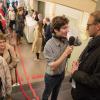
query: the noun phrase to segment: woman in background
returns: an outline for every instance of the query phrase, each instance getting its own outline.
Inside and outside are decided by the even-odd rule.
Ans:
[[[36,28],[35,26],[34,35],[34,39],[32,47],[32,51],[36,54],[37,59],[39,59],[39,54],[41,53],[42,47],[43,33],[43,24],[40,22],[38,22]]]
[[[24,10],[21,6],[20,8],[19,6],[18,11],[16,19],[16,26],[17,40],[17,44],[20,44],[21,42],[21,37],[23,37],[23,32],[25,24],[24,23],[24,17],[25,19],[24,14]]]
[[[13,30],[13,29],[15,26],[16,21],[14,20],[16,19],[15,15],[16,17],[15,12],[13,7],[10,7],[9,14],[9,18],[10,22],[9,25],[12,30]]]

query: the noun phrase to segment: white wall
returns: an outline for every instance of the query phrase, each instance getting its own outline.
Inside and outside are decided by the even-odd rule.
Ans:
[[[100,0],[98,0],[96,8],[96,10],[100,10]]]
[[[30,8],[29,0],[24,0],[26,8],[27,8],[28,11]]]
[[[55,6],[55,4],[54,3],[46,2],[45,5],[45,15],[46,17],[50,17],[52,20],[52,17],[54,16],[55,10],[54,12],[55,8],[54,10]]]
[[[32,0],[28,1],[30,2],[30,8],[33,9],[37,11],[38,9],[38,1],[36,0]]]
[[[69,26],[70,24],[70,28],[71,34],[75,35],[79,33],[79,29],[78,31],[82,18],[82,14],[84,14],[80,11],[67,7],[57,4],[56,3],[55,15],[64,15],[68,17],[70,21]]]
[[[24,0],[26,6],[28,10],[33,9],[37,11],[38,9],[38,1],[36,0]]]
[[[46,2],[45,12],[45,16],[48,17],[52,18],[51,19],[55,16],[60,15],[64,15],[68,17],[70,21],[69,25],[70,27],[70,33],[74,35],[82,35],[82,33],[84,33],[86,29],[88,17],[89,17],[89,13],[85,12],[70,8],[70,7],[63,6],[61,5],[48,2]]]

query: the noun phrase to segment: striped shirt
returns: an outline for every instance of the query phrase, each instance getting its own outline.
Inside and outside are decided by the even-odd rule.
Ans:
[[[66,48],[68,44],[69,43],[64,43],[57,39],[53,37],[49,40],[48,41],[45,46],[44,51],[44,56],[47,62],[46,69],[46,73],[50,75],[59,75],[60,74],[65,70],[67,58],[61,63],[57,69],[58,70],[53,71],[50,66],[50,63],[57,60],[57,58],[58,60],[61,55],[62,55]]]

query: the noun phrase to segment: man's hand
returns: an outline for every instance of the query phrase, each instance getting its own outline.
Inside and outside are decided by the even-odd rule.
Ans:
[[[72,67],[71,74],[73,74],[77,69],[78,71],[79,62],[77,61],[73,61],[72,63]]]
[[[67,57],[71,54],[73,50],[73,46],[68,46],[65,50],[63,54],[63,56]]]
[[[57,69],[62,62],[63,62],[65,58],[69,56],[72,52],[73,50],[73,46],[68,46],[60,57],[61,58],[57,58],[59,59],[55,61],[50,64],[51,68],[53,71],[57,70]]]

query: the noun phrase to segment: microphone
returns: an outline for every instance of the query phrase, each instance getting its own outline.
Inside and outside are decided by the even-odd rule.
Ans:
[[[74,35],[73,37],[72,35],[69,39],[69,46],[70,46],[74,45],[75,39]]]
[[[75,39],[74,35],[73,37],[72,35],[69,39],[69,43],[68,41],[69,45],[70,46],[74,45]],[[71,54],[67,57],[70,58]]]

